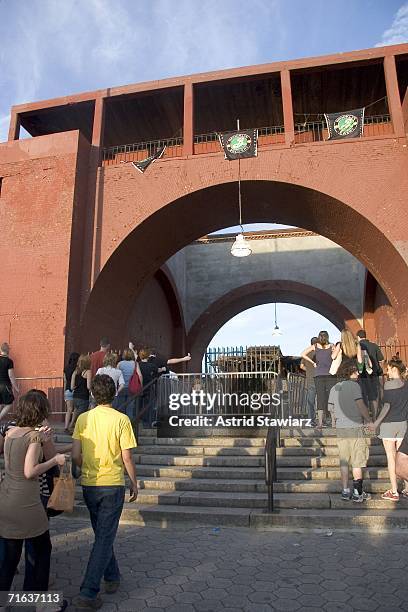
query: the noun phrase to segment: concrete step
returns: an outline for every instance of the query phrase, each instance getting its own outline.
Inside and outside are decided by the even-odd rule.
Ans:
[[[368,508],[365,504],[356,504],[352,502],[345,502],[353,505],[349,511],[332,509],[310,510],[302,510],[278,509],[271,514],[255,511],[250,514],[250,526],[260,529],[268,529],[279,527],[329,529],[327,535],[331,536],[331,529],[343,529],[347,530],[358,529],[366,529],[370,532],[381,532],[385,529],[399,528],[408,529],[408,511],[404,509],[379,509],[375,510]]]
[[[265,444],[265,438],[246,438],[224,437],[218,436],[189,438],[185,437],[163,438],[157,438],[140,436],[138,442],[140,447],[144,447],[150,445],[155,445],[159,446],[163,445],[172,447],[174,446],[193,447],[197,446],[206,447],[210,447],[214,446],[226,448],[231,447],[260,447],[264,448]]]
[[[140,436],[138,442],[140,449],[149,446],[164,446],[177,447],[179,446],[187,448],[196,447],[209,447],[230,448],[265,447],[265,438],[252,438],[222,437],[218,436],[189,438],[184,437],[170,438],[157,438]],[[312,448],[333,447],[337,447],[337,436],[318,435],[301,437],[281,437],[281,448]],[[370,446],[382,446],[381,440],[375,437],[367,439]]]
[[[194,466],[251,467],[265,466],[265,456],[201,456],[161,455],[145,454],[139,451],[135,456],[136,462],[141,465],[147,465],[151,464],[156,465],[181,466],[196,467]],[[306,468],[335,467],[339,466],[339,458],[335,456],[321,457],[295,456],[277,456],[277,463],[278,467],[297,467]],[[374,455],[369,458],[368,466],[378,467],[387,466],[386,456],[380,455]]]
[[[194,479],[181,479],[143,478],[138,481],[140,492],[147,490],[151,492],[202,492],[239,493],[260,493],[264,495],[267,493],[267,487],[264,481],[256,480]],[[274,482],[274,492],[290,494],[303,493],[310,495],[319,493],[336,494],[341,490],[341,482],[337,480],[322,480],[296,481]],[[389,480],[367,480],[364,484],[365,490],[370,493],[381,494],[389,488]],[[82,496],[82,490],[79,483],[76,488],[77,496]]]
[[[188,491],[176,493],[172,492],[159,492],[152,490],[147,489],[139,491],[138,504],[175,504],[193,506],[218,507],[267,508],[267,493],[206,492],[198,492]],[[352,510],[356,503],[342,500],[340,495],[341,487],[333,494],[317,493],[274,493],[274,503],[277,508],[301,509],[310,508],[318,509],[325,508],[341,509],[345,511]],[[382,500],[380,494],[373,494],[372,499],[365,501],[365,508],[374,509],[393,510],[395,505],[408,512],[408,500],[402,497],[398,503]]]
[[[195,492],[191,491],[179,492],[161,492],[149,489],[140,490],[138,498],[138,505],[153,504],[180,505],[214,507],[265,508],[267,504],[267,493],[206,492]],[[315,493],[274,493],[274,503],[277,508],[284,508],[297,509],[312,508],[316,509],[327,508],[341,509],[345,511],[352,510],[356,503],[342,500],[338,489],[335,494]],[[399,508],[404,509],[408,512],[408,500],[401,498],[399,502],[395,503],[381,499],[380,494],[373,494],[372,498],[365,503],[365,508],[389,510],[393,511],[397,503]]]
[[[262,480],[264,477],[264,467],[223,467],[219,466],[193,467],[139,464],[137,468],[138,477],[153,477],[186,478],[237,479],[253,479]],[[282,481],[287,480],[340,480],[340,470],[334,467],[320,468],[310,468],[280,467],[278,470],[278,480]],[[379,467],[369,467],[364,470],[365,479],[388,479],[388,473],[387,469]]]
[[[137,454],[150,455],[154,454],[163,455],[170,454],[180,456],[245,456],[263,456],[265,451],[264,447],[260,446],[256,447],[233,447],[211,446],[180,446],[151,445],[147,446],[139,446],[137,450]],[[295,448],[277,448],[277,456],[319,456],[325,453],[327,449],[293,447]],[[336,450],[330,448],[330,452]]]
[[[136,450],[136,455],[163,455],[188,456],[263,456],[265,452],[265,448],[260,446],[250,447],[194,446],[147,445],[145,446],[139,446]],[[278,457],[294,457],[292,456],[302,457],[338,456],[338,448],[336,444],[335,446],[315,447],[281,447],[276,450]],[[370,447],[370,455],[381,455],[385,456],[384,446],[374,445]]]
[[[202,479],[194,478],[190,479],[180,478],[142,478],[139,481],[140,490],[146,489],[160,491],[187,491],[222,492],[267,493],[267,487],[264,480],[224,479]],[[338,493],[341,489],[341,482],[338,480],[315,480],[303,481],[295,480],[274,483],[274,491],[277,493]],[[382,493],[389,488],[389,480],[369,480],[364,483],[364,487],[367,492],[374,493]]]
[[[261,509],[170,505],[151,504],[139,505],[126,503],[120,520],[130,523],[140,525],[152,525],[167,528],[172,525],[183,524],[195,524],[215,526],[238,526],[253,527],[258,529],[291,528],[359,529],[363,528],[372,531],[381,531],[387,528],[408,528],[408,510],[399,508],[381,509],[370,509],[364,504],[359,505],[353,504],[348,511],[324,508],[320,509],[292,509],[278,508],[270,514]],[[78,503],[75,508],[71,518],[89,518],[88,512],[84,504]]]

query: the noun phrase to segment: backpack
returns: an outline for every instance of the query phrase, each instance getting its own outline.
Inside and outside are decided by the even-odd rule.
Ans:
[[[133,373],[129,381],[128,387],[129,393],[134,394],[134,395],[139,394],[142,390],[142,386],[139,375],[137,370],[137,366],[135,364],[135,368]]]

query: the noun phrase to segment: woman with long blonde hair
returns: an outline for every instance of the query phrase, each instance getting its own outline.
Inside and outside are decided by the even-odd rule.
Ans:
[[[358,363],[363,363],[362,352],[360,345],[355,336],[348,329],[343,329],[341,332],[341,341],[337,343],[333,350],[332,355],[332,360],[336,359],[341,350],[343,356],[341,357],[351,359],[356,359]]]

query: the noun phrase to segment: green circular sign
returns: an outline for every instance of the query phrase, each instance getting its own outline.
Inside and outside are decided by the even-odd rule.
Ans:
[[[244,133],[235,134],[228,138],[226,145],[228,152],[232,154],[241,154],[247,152],[250,148],[252,143],[252,139],[248,134]]]
[[[337,118],[334,122],[333,128],[336,133],[340,136],[346,136],[350,134],[355,131],[355,130],[358,125],[358,117],[354,115],[350,114],[345,114],[347,115],[342,115]]]

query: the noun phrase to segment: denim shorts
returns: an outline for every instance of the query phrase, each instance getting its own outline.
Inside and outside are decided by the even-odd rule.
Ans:
[[[64,399],[67,401],[72,401],[73,399],[73,391],[69,390],[65,390],[64,395]]]
[[[77,411],[78,415],[83,413],[87,411],[89,407],[89,400],[87,400],[80,398],[74,398],[74,409]]]

